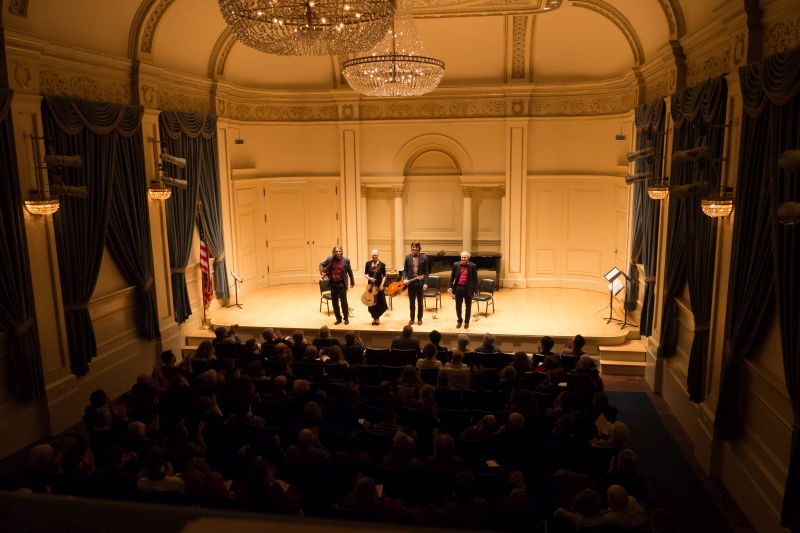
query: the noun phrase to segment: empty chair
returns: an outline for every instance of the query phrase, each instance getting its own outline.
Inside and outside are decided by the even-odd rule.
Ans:
[[[486,317],[488,314],[488,307],[491,302],[493,313],[495,312],[495,306],[493,298],[494,286],[494,280],[490,279],[481,279],[479,283],[478,293],[473,297],[473,301],[476,302],[477,308],[477,312],[480,313],[480,305],[482,302],[485,306],[484,312]]]
[[[442,306],[441,301],[441,280],[439,276],[433,275],[429,275],[426,282],[428,287],[423,294],[426,309],[427,307],[427,298],[434,298],[435,309],[439,310]]]
[[[365,352],[366,362],[369,365],[384,365],[390,363],[390,358],[391,352],[389,349],[377,348],[366,348]]]
[[[387,380],[394,384],[402,373],[404,366],[393,366],[385,365],[380,367],[381,371],[382,378]]]
[[[325,303],[327,311],[327,315],[330,315],[330,304],[332,300],[330,281],[329,279],[320,279],[319,282],[320,298],[319,311],[320,313],[323,302]]]
[[[417,350],[413,349],[402,349],[392,348],[390,351],[389,364],[393,366],[398,366],[413,365],[415,364],[419,354]]]

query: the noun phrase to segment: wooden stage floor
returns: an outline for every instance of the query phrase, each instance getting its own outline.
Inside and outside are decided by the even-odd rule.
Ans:
[[[550,335],[560,343],[579,333],[588,339],[586,343],[612,345],[625,343],[627,329],[621,329],[619,323],[606,324],[608,316],[608,294],[579,289],[547,288],[530,288],[520,289],[504,288],[495,292],[495,313],[490,306],[488,316],[484,316],[484,305],[478,318],[474,301],[469,331],[456,328],[455,300],[445,292],[442,296],[442,308],[435,314],[432,307],[425,310],[422,326],[414,324],[415,333],[427,334],[435,328],[447,338],[455,337],[459,333],[469,333],[475,343],[485,332],[491,332],[507,345],[528,347],[544,335]],[[239,301],[244,308],[230,307],[210,311],[209,318],[214,325],[227,325],[237,323],[245,334],[257,336],[264,327],[280,328],[285,336],[297,328],[310,332],[328,324],[335,336],[341,337],[346,330],[358,330],[365,339],[394,337],[409,321],[409,302],[405,293],[393,299],[393,307],[382,316],[380,325],[371,325],[372,318],[359,299],[364,286],[359,285],[347,292],[351,309],[350,325],[334,325],[335,318],[331,306],[331,314],[327,316],[325,303],[319,312],[320,297],[318,283],[275,286],[240,295]],[[622,302],[615,301],[615,318],[622,310]],[[433,299],[429,298],[426,305],[433,306]]]

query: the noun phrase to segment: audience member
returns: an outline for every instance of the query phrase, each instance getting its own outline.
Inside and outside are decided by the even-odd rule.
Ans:
[[[422,350],[422,357],[415,362],[418,369],[442,369],[442,362],[436,358],[438,352],[436,346],[432,343],[428,342]]]
[[[420,347],[419,340],[413,337],[413,328],[408,325],[403,327],[401,336],[395,337],[391,343],[391,349],[408,350],[415,350],[419,353]]]

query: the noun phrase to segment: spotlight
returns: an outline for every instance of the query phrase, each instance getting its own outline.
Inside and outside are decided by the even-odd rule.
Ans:
[[[619,133],[615,135],[615,140],[618,141],[623,141],[627,139],[627,137],[625,134]]]
[[[160,176],[161,182],[172,187],[177,187],[183,189],[187,189],[187,181],[183,179],[179,179],[166,176]]]

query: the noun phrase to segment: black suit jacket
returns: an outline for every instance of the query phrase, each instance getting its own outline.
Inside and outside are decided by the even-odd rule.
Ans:
[[[347,278],[349,277],[351,286],[355,284],[354,275],[351,267],[350,260],[346,257],[342,257],[343,267],[342,275],[345,288],[347,288]],[[324,261],[319,264],[320,274],[322,276],[327,276],[329,279],[332,274],[331,267],[334,257],[329,255]]]
[[[467,266],[468,270],[467,279],[467,294],[472,295],[476,290],[478,285],[477,274],[477,267],[473,262],[468,262]],[[460,260],[459,262],[454,263],[451,274],[450,281],[450,287],[454,292],[460,276],[462,268]]]
[[[420,252],[418,260],[418,275],[423,276],[422,283],[425,284],[430,270],[430,264],[426,255]],[[413,273],[413,254],[408,254],[405,259],[402,279],[412,279],[415,277]]]

